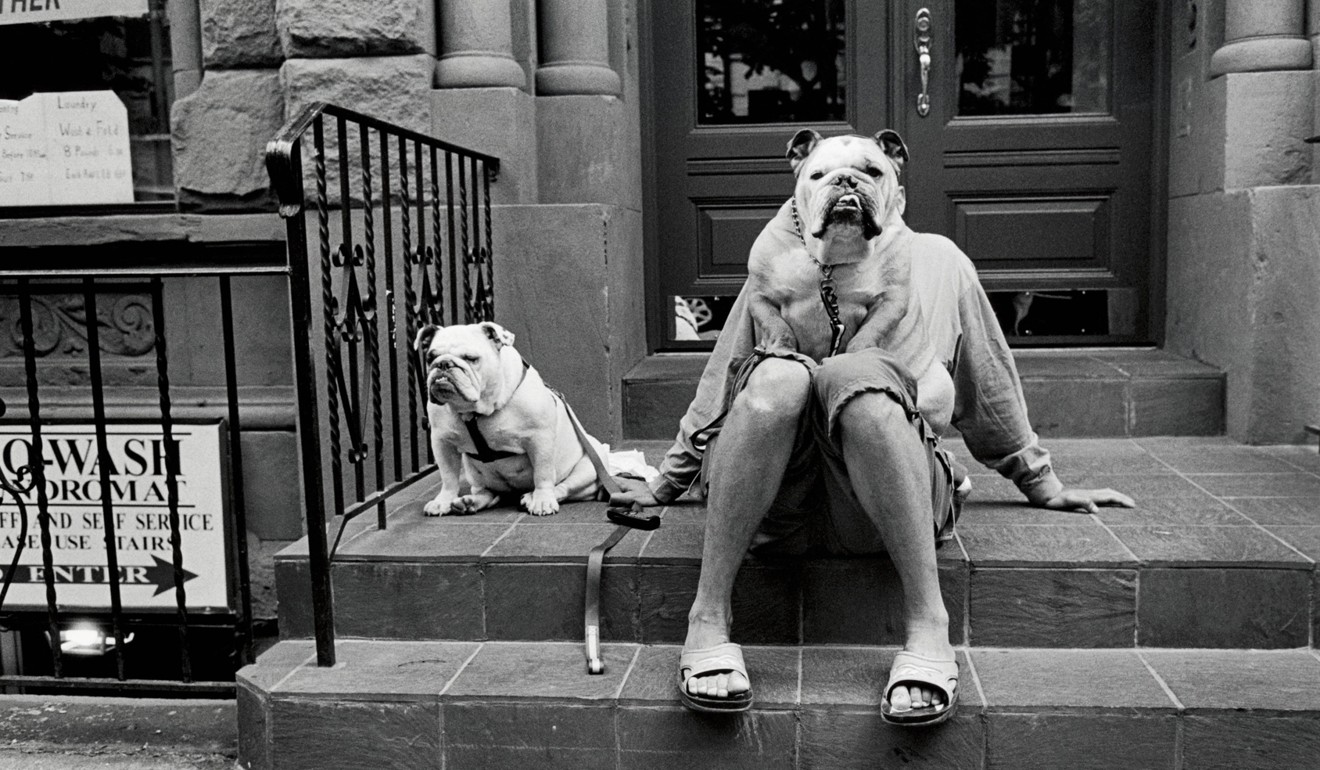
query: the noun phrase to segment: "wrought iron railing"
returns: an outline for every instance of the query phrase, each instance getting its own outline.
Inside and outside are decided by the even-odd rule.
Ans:
[[[167,250],[137,243],[129,248],[72,247],[57,252],[5,248],[0,263],[0,289],[6,326],[5,385],[25,393],[0,404],[5,442],[0,470],[0,534],[6,533],[0,590],[0,629],[12,637],[0,650],[0,687],[223,695],[234,693],[233,673],[252,658],[252,616],[241,434],[245,412],[240,400],[232,282],[286,272],[283,254],[255,247],[238,262],[218,263],[203,249],[172,246]],[[178,386],[172,386],[171,354],[178,354],[167,333],[167,280],[213,281],[215,303],[186,309],[194,333],[220,334],[224,400],[199,411],[196,404],[180,405]],[[214,506],[183,504],[180,442],[197,433],[220,439],[208,454],[216,483]],[[115,419],[107,410],[107,394],[124,393],[126,378],[137,394],[134,420]],[[140,479],[125,464],[124,447],[137,440]],[[150,515],[151,547],[128,523]],[[203,592],[193,578],[213,578],[225,576]],[[190,539],[198,526],[214,532],[202,542]],[[168,556],[144,562],[143,546]],[[230,520],[221,520],[221,499],[228,501]],[[199,576],[199,564],[224,565]],[[150,457],[139,450],[158,440]]]
[[[299,404],[299,431],[318,664],[334,665],[334,622],[329,565],[334,548],[327,534],[327,510],[344,524],[363,512],[376,511],[376,527],[386,527],[386,500],[435,470],[429,461],[422,373],[412,343],[422,324],[467,323],[493,319],[492,229],[490,187],[498,170],[499,160],[333,105],[315,102],[289,121],[267,148],[267,167],[286,222],[294,322],[294,354]]]

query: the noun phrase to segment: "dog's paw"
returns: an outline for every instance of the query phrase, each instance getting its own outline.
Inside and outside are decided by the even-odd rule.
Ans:
[[[535,490],[523,495],[520,502],[522,506],[530,515],[545,516],[557,513],[559,509],[559,504],[553,490]]]
[[[440,516],[450,512],[455,500],[454,496],[449,493],[442,492],[433,499],[425,504],[423,509],[425,516]]]
[[[452,502],[448,513],[455,515],[469,515],[492,506],[498,499],[494,494],[487,492],[478,492],[455,498]]]

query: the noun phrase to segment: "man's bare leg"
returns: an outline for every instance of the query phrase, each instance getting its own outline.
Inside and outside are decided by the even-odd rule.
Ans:
[[[801,363],[769,357],[754,369],[744,390],[735,398],[720,434],[716,453],[711,457],[710,492],[699,583],[690,614],[684,650],[702,649],[730,641],[731,596],[735,578],[755,533],[777,493],[791,454],[800,415],[808,402],[810,379],[807,369]],[[747,679],[735,673],[688,678],[688,692],[709,697],[724,697],[750,689]]]
[[[925,448],[901,406],[884,393],[864,393],[849,401],[838,418],[843,452],[851,483],[865,511],[875,523],[903,585],[906,627],[905,650],[938,659],[951,659],[954,651],[948,639],[948,614],[941,597],[936,559],[932,513],[930,470]],[[896,686],[889,700],[893,709],[900,711],[944,702],[943,694],[928,688]]]

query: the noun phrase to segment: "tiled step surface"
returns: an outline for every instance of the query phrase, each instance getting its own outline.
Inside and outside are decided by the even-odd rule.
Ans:
[[[1033,427],[1043,436],[1076,437],[1110,437],[1167,435],[1204,436],[1224,433],[1225,374],[1216,368],[1155,349],[1014,350]],[[665,354],[648,357],[623,378],[624,437],[636,439],[671,439],[695,389],[706,360],[706,354]]]
[[[914,730],[884,726],[877,711],[894,648],[831,646],[745,648],[756,701],[753,711],[737,717],[699,715],[681,708],[675,689],[677,646],[606,644],[606,673],[586,675],[580,646],[564,643],[347,641],[340,643],[338,665],[317,669],[309,642],[282,642],[239,673],[240,766],[253,770],[339,767],[474,768],[961,768],[1309,768],[1320,758],[1320,658],[1316,651],[961,649],[962,692],[958,713],[944,726]]]
[[[1009,483],[975,465],[975,491],[953,541],[940,550],[940,571],[955,643],[984,647],[1184,648],[1293,648],[1314,646],[1320,635],[1316,562],[1320,557],[1320,457],[1313,447],[1246,447],[1222,439],[1050,440],[1059,474],[1073,486],[1118,488],[1139,500],[1137,510],[1106,509],[1096,516],[1029,509]],[[573,640],[581,638],[585,555],[611,531],[601,503],[568,504],[557,516],[537,518],[500,508],[469,517],[423,518],[419,506],[434,490],[420,489],[395,507],[386,530],[360,529],[347,534],[334,567],[337,629],[345,637],[426,640]],[[900,587],[887,558],[775,561],[747,560],[735,590],[735,640],[763,644],[900,644]],[[604,638],[615,642],[680,643],[697,579],[705,508],[694,501],[666,507],[659,531],[630,533],[607,557],[603,592]],[[311,636],[309,585],[304,546],[294,546],[276,562],[283,638]],[[653,463],[664,445],[646,444]]]

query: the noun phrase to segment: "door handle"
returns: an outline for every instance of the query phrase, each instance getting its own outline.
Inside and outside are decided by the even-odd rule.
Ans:
[[[921,117],[927,117],[930,111],[929,80],[931,61],[931,14],[928,8],[923,7],[917,11],[914,21],[914,46],[918,56],[921,81],[921,90],[917,97],[917,114]]]

